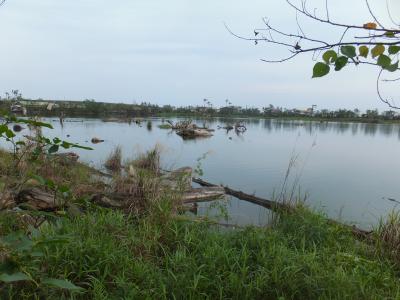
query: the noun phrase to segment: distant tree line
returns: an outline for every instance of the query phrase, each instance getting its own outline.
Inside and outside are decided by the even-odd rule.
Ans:
[[[12,105],[17,103],[22,105],[26,108],[28,115],[37,115],[47,117],[57,117],[61,116],[66,117],[85,117],[108,118],[116,117],[121,118],[150,117],[148,116],[180,116],[205,118],[210,117],[247,117],[270,118],[290,118],[340,120],[361,120],[369,122],[377,122],[381,120],[400,120],[400,115],[398,111],[388,110],[380,112],[376,109],[371,109],[364,111],[357,109],[338,109],[334,110],[322,109],[317,110],[314,104],[310,108],[304,109],[291,109],[270,105],[262,108],[237,106],[226,100],[226,106],[217,108],[213,106],[211,102],[205,99],[200,105],[194,106],[180,106],[164,105],[162,106],[145,102],[138,104],[114,103],[98,102],[89,99],[82,101],[56,101],[39,99],[35,100],[23,98],[21,94],[18,90],[14,90],[10,93],[6,93],[6,97],[0,98],[0,110],[9,112]]]

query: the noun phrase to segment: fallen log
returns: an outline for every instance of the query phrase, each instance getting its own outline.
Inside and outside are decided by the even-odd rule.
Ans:
[[[198,188],[194,188],[186,192],[182,195],[182,201],[185,203],[204,202],[211,201],[209,200],[220,198],[225,195],[225,191],[223,187],[214,186],[216,187]]]
[[[247,194],[241,191],[237,191],[225,186],[216,185],[205,181],[199,178],[192,178],[192,181],[202,186],[211,187],[215,187],[219,186],[223,188],[226,194],[233,196],[237,198],[266,208],[271,210],[275,212],[283,212],[281,211],[291,212],[293,209],[293,207],[287,204],[281,203],[274,201],[266,199],[261,198],[253,195]],[[328,224],[337,225],[345,228],[351,231],[353,235],[359,239],[365,240],[371,238],[372,231],[367,231],[359,228],[353,225],[344,224],[332,219],[327,219]]]
[[[55,197],[54,193],[49,193],[40,189],[36,188],[32,188],[30,189],[25,189],[20,191],[17,195],[15,200],[18,205],[24,204],[30,208],[37,210],[46,211],[53,211],[60,208],[65,204],[59,198]]]
[[[92,197],[91,201],[100,206],[108,208],[122,208],[124,207],[124,203],[121,201],[117,201],[103,194],[97,194],[93,196]]]
[[[226,194],[233,196],[237,198],[257,205],[262,206],[268,209],[275,210],[273,209],[289,210],[291,206],[285,204],[270,200],[262,198],[252,195],[244,193],[241,191],[237,191],[230,188],[226,186],[219,186],[223,188]],[[212,184],[205,181],[199,178],[193,178],[192,181],[202,186],[213,187],[218,187],[218,185]]]

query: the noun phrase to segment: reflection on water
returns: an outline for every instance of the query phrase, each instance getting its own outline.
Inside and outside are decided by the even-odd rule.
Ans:
[[[193,120],[200,125],[205,123],[216,130],[213,137],[205,139],[183,140],[172,131],[159,129],[162,120],[156,118],[142,122],[141,128],[136,124],[105,122],[98,120],[66,119],[62,128],[58,120],[51,121],[55,129],[51,131],[46,129],[45,134],[88,145],[92,137],[104,139],[105,143],[94,145],[94,151],[77,150],[83,160],[97,167],[101,167],[107,156],[115,146],[120,145],[126,159],[157,144],[162,145],[164,168],[173,168],[187,165],[196,167],[197,159],[207,152],[211,153],[202,163],[205,179],[215,183],[221,183],[262,197],[271,198],[281,189],[290,159],[296,155],[296,161],[291,170],[290,185],[297,179],[299,184],[296,193],[302,196],[307,193],[309,205],[325,212],[331,217],[365,226],[376,224],[377,220],[393,208],[394,203],[385,198],[400,199],[400,188],[397,181],[400,176],[400,160],[396,159],[400,151],[400,126],[395,124],[376,124],[290,121],[266,119],[222,119]],[[265,224],[268,220],[268,211],[254,205],[234,199],[230,199],[227,206],[232,223],[249,224]],[[245,123],[248,130],[243,134],[215,129],[241,121]],[[198,210],[207,212],[207,207],[202,204]]]

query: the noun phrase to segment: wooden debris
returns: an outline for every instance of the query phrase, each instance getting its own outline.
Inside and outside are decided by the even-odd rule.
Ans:
[[[182,130],[178,130],[176,133],[184,138],[188,138],[205,137],[210,137],[213,135],[209,130],[205,129],[180,129]]]
[[[94,195],[91,200],[96,204],[97,204],[103,207],[110,208],[123,208],[124,205],[123,205],[122,201],[117,201],[110,198],[103,194],[96,194],[98,195]]]
[[[205,202],[209,201],[213,199],[217,199],[222,197],[225,195],[225,191],[223,187],[222,187],[214,186],[216,187],[198,188],[194,188],[190,190],[183,194],[182,199],[183,202],[186,203],[201,202]]]
[[[36,210],[49,211],[53,211],[59,209],[65,204],[57,198],[54,193],[49,193],[38,188],[33,188],[29,189],[25,189],[19,192],[16,198],[16,204],[23,204],[31,208]]]

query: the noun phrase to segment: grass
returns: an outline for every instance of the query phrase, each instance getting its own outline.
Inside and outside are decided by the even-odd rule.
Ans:
[[[119,146],[118,146],[114,148],[114,149],[110,154],[107,159],[104,165],[106,168],[108,170],[112,172],[118,172],[121,170],[122,164],[122,148]]]
[[[323,217],[300,208],[296,214],[280,218],[272,228],[259,228],[249,227],[243,230],[225,231],[203,223],[179,221],[169,216],[167,208],[154,207],[151,214],[141,219],[127,216],[121,212],[96,208],[79,218],[64,218],[55,223],[43,226],[34,239],[67,239],[66,243],[50,243],[45,246],[44,255],[23,265],[39,283],[25,282],[0,286],[1,297],[18,299],[34,297],[55,298],[74,296],[83,299],[133,299],[137,298],[216,299],[331,299],[397,299],[400,295],[398,272],[391,261],[378,256],[365,245],[354,240],[350,233],[336,226],[328,225]],[[40,284],[40,277],[65,278],[85,289],[82,293],[69,292]],[[12,232],[18,224],[4,213],[0,215],[1,233]]]

